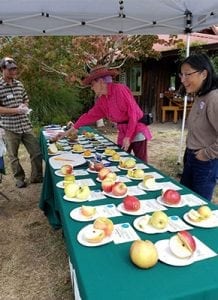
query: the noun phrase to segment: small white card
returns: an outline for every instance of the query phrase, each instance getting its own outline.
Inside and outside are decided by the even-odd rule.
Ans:
[[[105,205],[101,205],[95,206],[96,208],[96,210],[99,216],[108,217],[106,218],[121,216],[123,215],[119,212],[114,204],[107,204]]]
[[[91,196],[89,200],[90,201],[100,200],[108,198],[102,193],[102,191],[100,190],[93,190],[95,191],[91,191]]]
[[[138,186],[128,186],[128,194],[130,195],[137,196],[141,195],[145,195],[147,193],[143,190],[138,188]]]
[[[86,170],[78,169],[79,170],[74,170],[73,172],[75,176],[82,176],[89,175],[89,174]]]
[[[129,223],[121,223],[123,224],[118,224],[114,225],[113,236],[113,242],[116,244],[118,244],[132,241],[140,239],[140,238],[136,232],[133,228]]]
[[[76,184],[77,183],[80,185],[82,185],[95,186],[96,184],[92,179],[88,178],[84,179],[82,179],[76,180]]]
[[[168,209],[164,206],[160,204],[155,200],[157,199],[151,199],[147,200],[140,200],[140,201],[142,205],[143,209],[145,212],[146,213],[162,210],[166,210]]]
[[[207,204],[207,202],[192,194],[185,194],[187,195],[182,195],[181,197],[184,202],[190,207],[202,205]]]
[[[175,232],[183,230],[188,230],[193,229],[193,227],[189,225],[188,225],[178,216],[168,216],[169,224],[168,222],[167,230],[171,232]]]
[[[159,179],[164,178],[162,175],[156,172],[146,172],[145,175],[150,175],[154,177],[155,179]]]
[[[127,177],[125,176],[127,175],[119,175],[119,181],[124,182],[132,182],[132,180]]]
[[[119,169],[115,166],[109,166],[109,169],[113,172],[119,172],[121,170]]]
[[[145,169],[149,168],[146,164],[140,163],[136,163],[136,167],[134,168],[141,169]]]
[[[167,189],[181,190],[182,188],[178,186],[172,182],[162,182],[158,183],[162,188]]]
[[[217,256],[217,253],[216,253],[206,245],[198,239],[199,238],[194,237],[196,242],[196,250],[194,254],[194,261],[198,261],[209,258],[216,256]]]
[[[121,154],[119,155],[122,156],[128,156],[129,154],[127,152],[121,151],[117,153]]]

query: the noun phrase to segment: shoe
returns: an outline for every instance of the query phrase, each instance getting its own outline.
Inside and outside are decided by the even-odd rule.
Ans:
[[[26,182],[22,180],[17,180],[16,185],[16,187],[21,188],[25,188],[26,186]]]
[[[42,183],[43,182],[43,178],[34,178],[36,179],[32,179],[31,178],[30,183],[34,183],[32,184],[37,183]]]

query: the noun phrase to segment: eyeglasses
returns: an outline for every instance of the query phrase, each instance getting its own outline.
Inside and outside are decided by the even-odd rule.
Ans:
[[[191,75],[199,72],[200,71],[192,71],[194,72],[186,73],[182,74],[181,72],[179,75],[179,77],[182,78],[184,77],[185,79],[190,77]]]

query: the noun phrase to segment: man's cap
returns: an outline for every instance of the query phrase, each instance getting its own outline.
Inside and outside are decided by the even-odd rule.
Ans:
[[[17,68],[17,64],[16,63],[12,58],[6,57],[2,59],[0,63],[0,67],[4,69],[8,69],[8,70],[12,69]]]

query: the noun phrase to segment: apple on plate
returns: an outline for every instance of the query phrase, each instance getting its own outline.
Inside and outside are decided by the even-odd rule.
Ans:
[[[187,215],[190,220],[194,222],[198,222],[202,221],[202,217],[197,210],[193,209],[191,209],[187,214]]]
[[[124,198],[123,202],[124,208],[128,211],[135,211],[139,210],[141,205],[139,199],[137,197],[128,195]]]
[[[110,193],[111,192],[113,187],[115,183],[115,181],[113,179],[109,178],[106,177],[106,178],[102,180],[101,187],[102,185],[102,190],[107,193]]]
[[[63,175],[68,175],[72,174],[73,170],[73,166],[69,164],[66,164],[62,166],[60,170]]]
[[[162,211],[157,211],[153,212],[151,216],[149,221],[149,225],[150,225],[157,229],[163,229],[167,226],[168,222],[168,216]]]
[[[120,159],[120,154],[118,154],[117,152],[112,155],[112,160],[115,161],[119,161]]]
[[[112,188],[112,194],[115,196],[124,196],[127,192],[128,189],[125,183],[123,182],[115,182],[115,183]]]
[[[95,163],[94,161],[94,170],[98,172],[103,168],[104,168],[104,164],[101,162],[96,161]]]
[[[107,175],[111,172],[109,168],[105,167],[104,167],[98,172],[98,176],[100,180],[101,180],[105,179]]]
[[[90,243],[100,243],[105,237],[105,235],[104,230],[92,228],[88,228],[84,233],[84,234],[83,238],[86,239],[84,240]]]
[[[67,174],[69,175],[65,175],[64,178],[63,185],[64,187],[70,183],[74,183],[75,181],[75,176],[71,174]]]
[[[123,167],[128,168],[134,168],[136,164],[136,160],[133,158],[129,158],[125,160],[125,166]]]
[[[99,217],[94,221],[93,226],[96,229],[100,229],[104,231],[105,235],[106,236],[110,236],[112,233],[114,228],[113,221],[112,223],[111,219],[104,217]]]
[[[144,240],[136,240],[131,244],[130,251],[130,258],[133,263],[138,267],[140,268],[147,269],[152,267],[156,265],[158,261],[158,254],[157,250],[155,246],[151,241],[147,240],[143,241]]]
[[[76,192],[76,198],[80,200],[84,200],[88,199],[91,193],[90,189],[88,185],[83,185],[81,186],[80,186],[78,190]]]
[[[178,233],[170,238],[169,243],[169,247],[172,253],[176,256],[180,258],[188,258],[192,256],[196,249],[196,244],[195,240],[191,234],[188,231],[184,230],[179,232]]]
[[[110,172],[106,175],[105,180],[106,178],[109,179],[113,179],[111,180],[116,181],[117,177],[117,174],[114,172]]]
[[[64,192],[65,194],[68,198],[72,198],[76,197],[77,192],[79,188],[79,185],[78,184],[74,182],[75,183],[71,183],[67,184],[64,188]]]
[[[155,179],[154,176],[150,175],[145,175],[143,179],[143,183],[144,187],[150,189],[154,188],[156,181],[155,183]]]
[[[179,204],[181,200],[181,196],[178,191],[172,189],[168,189],[162,192],[162,201],[166,203],[167,204],[171,205],[175,205]]]
[[[87,206],[83,205],[82,207],[81,205],[80,211],[82,215],[86,217],[90,217],[94,215],[96,212],[96,207],[92,206]]]
[[[211,209],[207,206],[205,205],[201,206],[197,209],[197,211],[201,216],[203,219],[207,219],[207,218],[211,217],[212,213]]]

